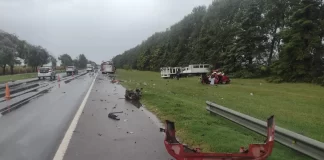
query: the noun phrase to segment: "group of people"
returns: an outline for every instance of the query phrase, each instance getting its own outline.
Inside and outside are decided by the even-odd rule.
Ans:
[[[221,79],[222,81],[223,75],[224,77],[224,72],[220,71],[222,70],[216,69],[218,70],[214,70],[210,75],[204,74],[202,75],[201,79],[201,83],[209,84],[212,85],[217,84]]]

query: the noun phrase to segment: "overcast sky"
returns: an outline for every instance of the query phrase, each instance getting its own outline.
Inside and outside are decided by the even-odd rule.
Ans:
[[[57,56],[64,53],[68,53],[74,58],[83,52],[89,59],[99,63],[103,60],[109,60],[114,56],[123,52],[137,45],[154,33],[159,31],[163,31],[171,25],[179,21],[186,15],[190,13],[194,7],[201,5],[208,5],[212,3],[212,0],[0,0],[0,29],[10,33],[14,33],[21,39],[26,40],[32,44],[43,46],[51,53]]]

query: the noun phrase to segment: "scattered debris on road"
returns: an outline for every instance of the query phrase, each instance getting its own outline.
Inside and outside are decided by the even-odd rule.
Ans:
[[[165,132],[165,129],[164,128],[160,128],[160,132]]]
[[[119,119],[117,115],[114,115],[118,113],[123,113],[123,111],[119,111],[121,112],[112,112],[108,114],[108,117],[115,120],[120,120],[120,117]]]

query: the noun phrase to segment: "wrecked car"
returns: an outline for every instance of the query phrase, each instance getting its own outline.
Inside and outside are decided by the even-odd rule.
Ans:
[[[165,132],[165,138],[164,143],[168,153],[177,160],[234,160],[265,160],[271,155],[274,144],[274,135],[275,131],[274,116],[271,116],[267,121],[267,138],[264,143],[256,144],[250,144],[248,149],[241,147],[238,153],[206,153],[200,152],[200,148],[192,149],[182,144],[176,139],[174,122],[166,120],[165,125],[165,129],[161,129],[159,130]]]
[[[142,96],[142,92],[143,88],[139,89],[131,90],[126,90],[125,95],[125,99],[130,100],[139,100]]]

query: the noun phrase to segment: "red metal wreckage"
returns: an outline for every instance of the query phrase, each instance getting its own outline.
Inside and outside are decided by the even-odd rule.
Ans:
[[[165,124],[166,129],[164,131],[166,135],[164,142],[166,148],[169,154],[177,160],[266,160],[271,153],[274,145],[274,136],[275,130],[274,115],[267,119],[267,138],[264,144],[250,144],[248,149],[244,149],[242,146],[239,153],[202,153],[199,148],[195,149],[191,149],[184,145],[180,143],[176,140],[175,131],[175,127],[174,122],[167,120]]]

